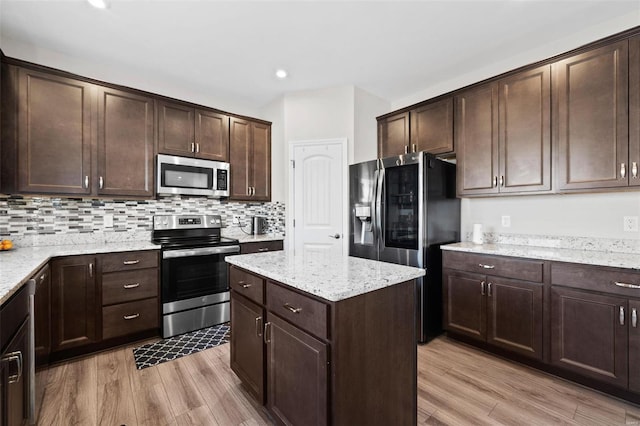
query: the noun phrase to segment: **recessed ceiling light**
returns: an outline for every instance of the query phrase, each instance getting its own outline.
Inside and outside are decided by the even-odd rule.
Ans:
[[[281,79],[285,79],[287,77],[288,73],[283,69],[278,69],[275,74],[277,78]]]
[[[107,7],[107,1],[105,0],[86,0],[94,7],[100,9],[106,9]]]

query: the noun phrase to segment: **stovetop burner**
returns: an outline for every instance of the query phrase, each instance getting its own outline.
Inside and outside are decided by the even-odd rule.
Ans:
[[[168,248],[179,248],[190,247],[188,248],[215,246],[235,245],[239,244],[238,240],[221,236],[222,219],[220,215],[155,215],[153,221],[152,242],[161,245],[163,249]]]

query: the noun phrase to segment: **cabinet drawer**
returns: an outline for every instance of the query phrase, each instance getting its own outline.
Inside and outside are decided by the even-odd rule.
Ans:
[[[633,272],[625,269],[604,267],[579,264],[553,262],[551,266],[551,281],[553,285],[558,285],[576,288],[634,297],[640,297],[640,273]]]
[[[159,327],[158,316],[159,307],[157,297],[143,300],[104,307],[102,308],[103,324],[103,339],[107,339],[126,335]]]
[[[535,282],[542,282],[543,278],[543,261],[530,260],[506,257],[447,251],[443,251],[443,267],[453,269],[486,274]]]
[[[257,253],[262,252],[274,251],[283,250],[283,240],[278,240],[276,241],[253,242],[247,243],[241,243],[241,254]]]
[[[232,266],[230,269],[230,288],[257,303],[262,304],[264,303],[264,280],[257,276]]]
[[[108,273],[102,275],[102,305],[108,305],[158,296],[158,269],[156,268],[138,270]]]
[[[295,325],[310,332],[318,337],[328,339],[327,327],[328,305],[287,289],[272,282],[268,282],[266,291],[267,307],[270,311],[288,320]]]
[[[100,257],[102,264],[102,272],[115,272],[136,269],[153,268],[158,266],[158,251],[152,250],[150,251],[125,252],[105,254]]]

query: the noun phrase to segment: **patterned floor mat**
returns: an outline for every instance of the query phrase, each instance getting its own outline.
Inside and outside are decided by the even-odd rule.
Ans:
[[[143,369],[149,367],[203,350],[211,348],[229,342],[230,330],[229,322],[211,327],[187,333],[177,336],[161,340],[161,341],[144,345],[134,349],[133,352],[137,369]]]

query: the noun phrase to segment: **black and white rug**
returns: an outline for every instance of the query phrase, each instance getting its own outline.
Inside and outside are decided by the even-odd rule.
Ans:
[[[211,327],[187,333],[135,348],[133,352],[137,369],[143,369],[149,367],[187,355],[217,346],[229,342],[230,330],[229,322]]]

